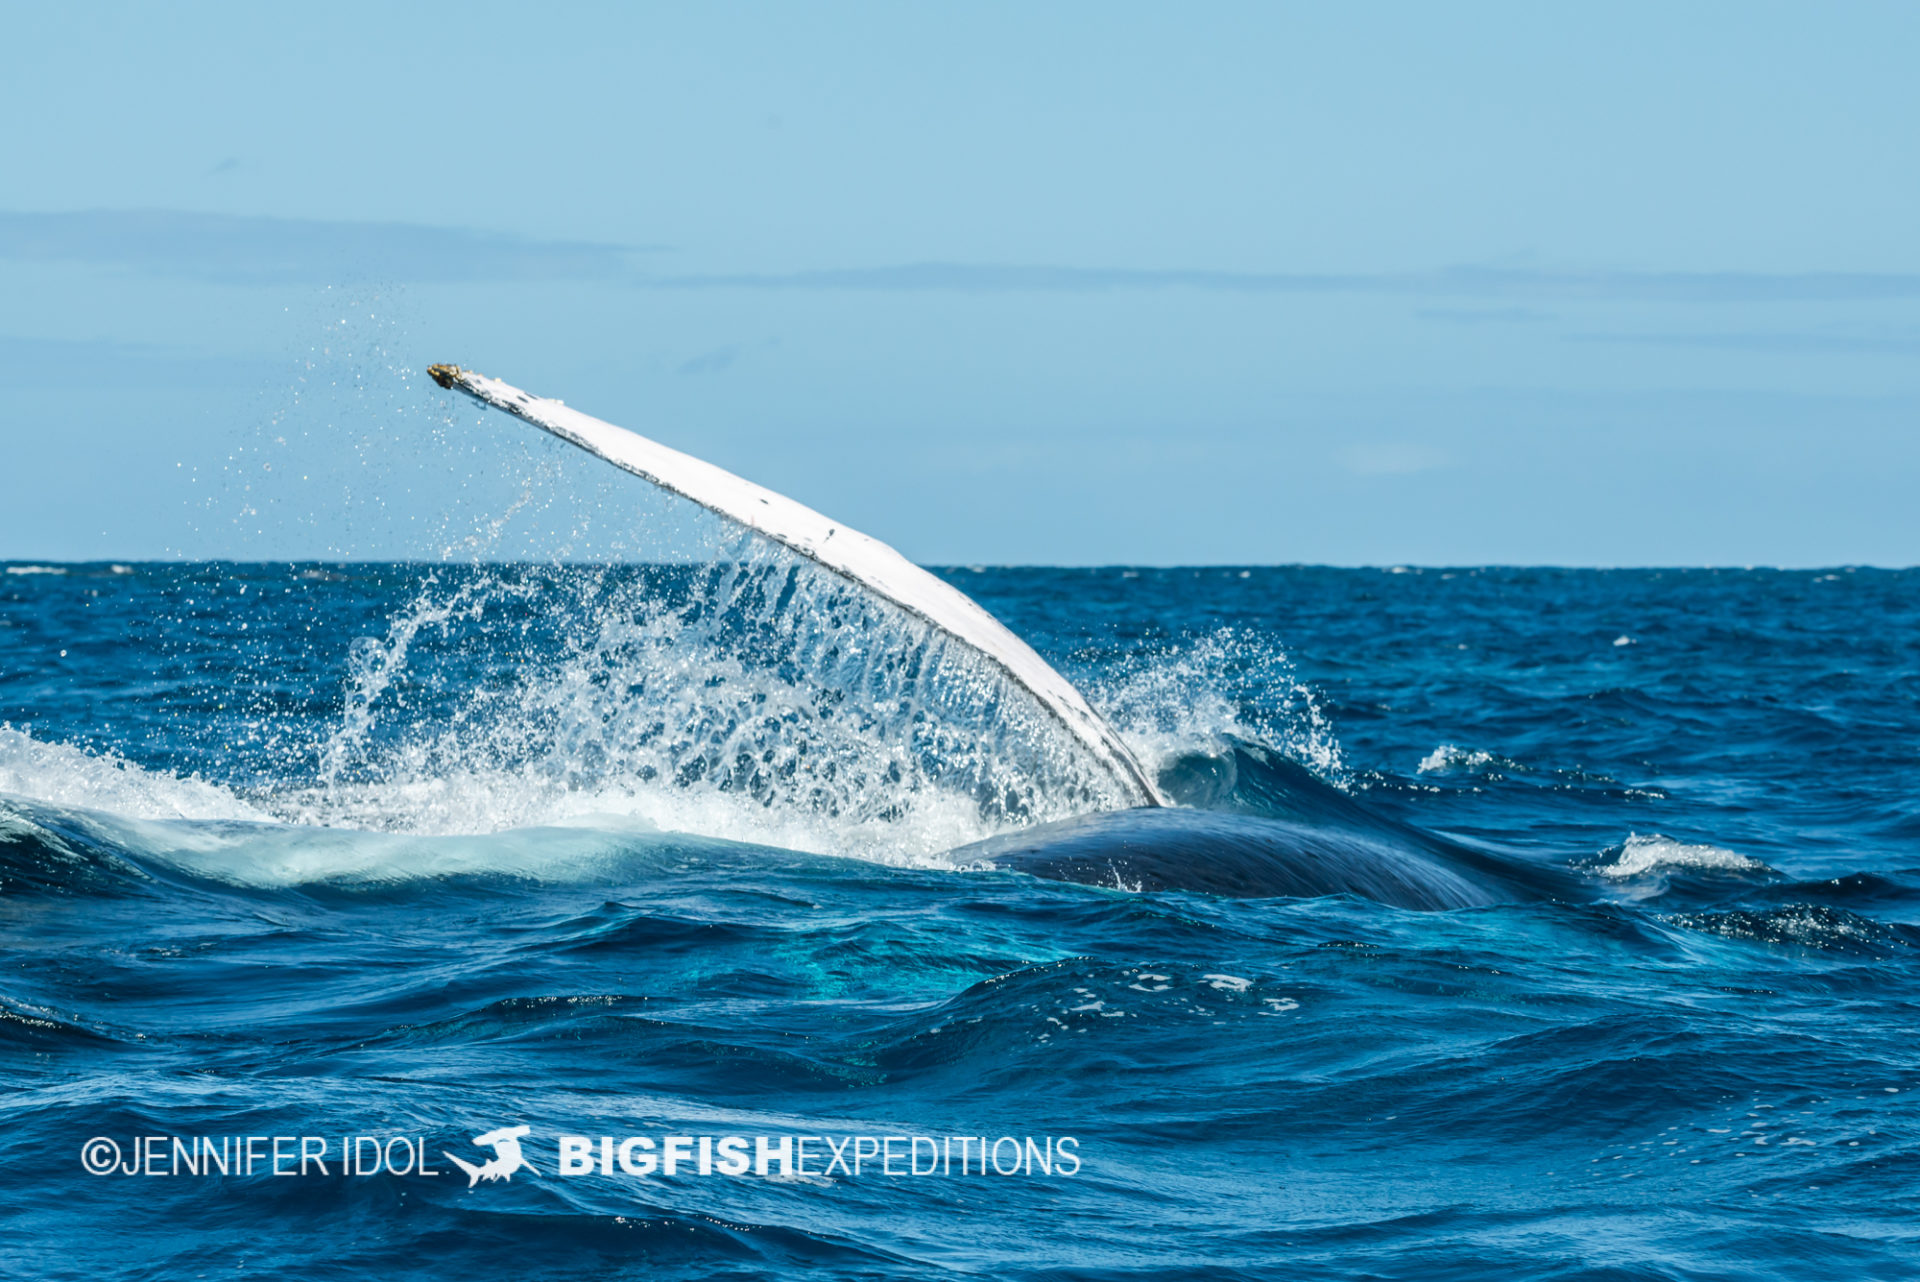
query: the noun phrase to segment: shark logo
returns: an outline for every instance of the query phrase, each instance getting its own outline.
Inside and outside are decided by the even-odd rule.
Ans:
[[[472,1143],[481,1148],[491,1147],[497,1155],[477,1166],[443,1150],[444,1155],[470,1176],[469,1189],[481,1181],[509,1180],[515,1171],[524,1168],[539,1174],[524,1155],[519,1141],[531,1132],[528,1125],[496,1128],[475,1137]]]

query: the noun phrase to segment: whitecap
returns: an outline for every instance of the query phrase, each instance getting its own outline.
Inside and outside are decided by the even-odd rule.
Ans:
[[[0,722],[0,792],[63,806],[105,811],[132,819],[265,820],[273,817],[238,797],[231,790],[198,778],[144,768],[114,753],[92,753],[73,745],[35,740],[29,733]]]
[[[1674,869],[1700,869],[1745,872],[1761,872],[1772,871],[1763,862],[1722,847],[1701,843],[1685,843],[1659,834],[1645,835],[1630,833],[1613,860],[1596,866],[1595,871],[1610,878],[1627,878]]]
[[[1452,744],[1441,744],[1419,762],[1417,769],[1419,773],[1434,773],[1452,769],[1478,769],[1494,763],[1494,755],[1485,751],[1464,749]]]

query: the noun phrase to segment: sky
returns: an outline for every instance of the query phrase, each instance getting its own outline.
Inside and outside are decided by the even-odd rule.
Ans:
[[[421,375],[437,360],[471,366],[717,462],[936,564],[1225,564],[1910,565],[1920,556],[1920,5],[1861,3],[804,5],[27,5],[0,0],[11,49],[0,129],[0,560],[670,554],[699,522],[529,428],[451,401]]]

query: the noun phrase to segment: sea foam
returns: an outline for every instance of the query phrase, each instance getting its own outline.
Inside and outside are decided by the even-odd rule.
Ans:
[[[1742,872],[1767,872],[1772,870],[1763,862],[1722,847],[1707,844],[1681,842],[1660,834],[1642,835],[1635,833],[1628,836],[1611,861],[1595,865],[1592,870],[1610,878],[1623,879],[1680,869]]]

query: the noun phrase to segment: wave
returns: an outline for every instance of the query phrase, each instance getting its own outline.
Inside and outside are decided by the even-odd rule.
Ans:
[[[44,1053],[78,1048],[92,1050],[117,1044],[117,1038],[39,1005],[0,995],[0,1048]]]
[[[1622,880],[1675,871],[1696,871],[1775,875],[1775,870],[1761,861],[1725,848],[1703,843],[1686,843],[1659,834],[1643,835],[1632,833],[1621,845],[1606,852],[1607,860],[1589,865],[1590,870],[1610,879]]]
[[[656,828],[630,815],[472,834],[386,832],[261,820],[242,802],[231,808],[247,817],[180,818],[171,788],[188,782],[114,761],[106,771],[111,796],[146,798],[149,817],[101,812],[22,798],[0,799],[0,887],[18,893],[144,894],[181,880],[260,890],[416,884],[462,878],[510,878],[544,882],[633,882],[672,876],[691,861],[765,864],[804,856],[795,849]],[[1459,907],[1553,893],[1552,872],[1509,865],[1387,818],[1261,745],[1235,742],[1226,753],[1192,753],[1171,764],[1165,776],[1176,795],[1203,806],[1101,813],[1023,827],[900,863],[948,872],[1009,867],[1049,878],[1140,890],[1182,889],[1236,897],[1357,894],[1412,908]],[[75,750],[49,744],[52,759],[67,760]]]
[[[141,869],[110,842],[101,840],[83,819],[0,797],[0,893],[14,898],[35,894],[113,893],[145,879]]]
[[[1418,763],[1417,771],[1424,774],[1460,770],[1473,772],[1504,763],[1502,759],[1484,750],[1467,750],[1452,744],[1441,744]]]
[[[112,751],[94,753],[72,745],[37,740],[28,732],[0,723],[0,793],[12,794],[59,806],[81,807],[140,819],[267,820],[274,816],[245,801],[230,788],[198,778],[145,768]]]
[[[323,885],[372,886],[476,878],[563,882],[645,879],[688,859],[791,857],[791,852],[689,834],[657,832],[635,824],[525,828],[485,834],[421,835],[250,821],[156,820],[57,807],[20,798],[0,798],[0,889],[13,893],[92,894],[139,893],[162,883],[194,883],[258,889],[282,889]]]
[[[1814,904],[1791,904],[1760,910],[1740,909],[1673,915],[1666,920],[1685,929],[1733,940],[1867,957],[1885,957],[1914,948],[1920,941],[1920,932],[1910,927],[1884,923],[1841,908]]]

